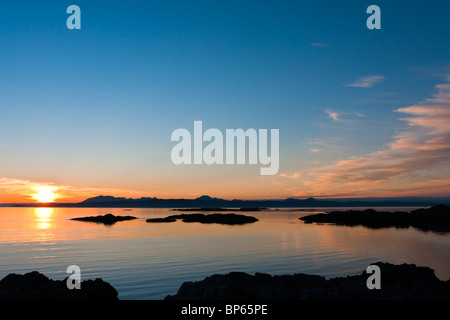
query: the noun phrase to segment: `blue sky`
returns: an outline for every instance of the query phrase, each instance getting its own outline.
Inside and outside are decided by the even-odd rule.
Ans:
[[[414,105],[432,97],[450,72],[450,51],[448,15],[450,5],[448,1],[152,1],[5,1],[0,12],[0,175],[5,181],[16,180],[52,184],[74,188],[113,188],[164,196],[175,195],[189,197],[211,192],[224,197],[277,197],[303,194],[304,182],[286,186],[281,177],[264,178],[258,175],[259,168],[247,166],[235,167],[175,166],[170,162],[171,132],[177,128],[192,128],[193,120],[202,120],[206,128],[280,128],[280,173],[287,176],[354,157],[361,157],[386,148],[396,135],[409,127],[394,110]],[[82,30],[68,30],[66,7],[75,3],[81,8]],[[382,30],[368,30],[366,8],[375,3],[381,8]],[[211,187],[216,180],[224,181],[224,189]],[[230,192],[232,184],[243,186]],[[248,192],[256,185],[258,191]]]

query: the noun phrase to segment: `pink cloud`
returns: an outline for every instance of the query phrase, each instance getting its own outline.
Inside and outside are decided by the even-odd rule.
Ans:
[[[297,179],[299,178],[304,174],[300,172],[296,172],[296,173],[290,175],[286,173],[283,173],[279,176],[291,179]]]
[[[297,186],[300,194],[304,189],[309,194],[341,193],[346,194],[353,192],[355,196],[359,194],[363,195],[396,192],[409,190],[419,194],[432,191],[437,193],[450,192],[450,186],[442,188],[442,178],[450,182],[450,77],[447,77],[448,84],[441,84],[436,86],[437,93],[433,95],[433,99],[427,99],[425,103],[397,109],[395,111],[406,116],[399,119],[405,121],[408,125],[407,129],[397,134],[385,149],[362,156],[339,160],[329,165],[304,171],[301,182],[303,184]]]
[[[326,112],[334,121],[338,121],[340,120],[339,117],[338,113],[330,111],[326,111]]]

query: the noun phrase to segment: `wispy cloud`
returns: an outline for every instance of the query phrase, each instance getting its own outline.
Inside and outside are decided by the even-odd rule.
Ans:
[[[286,173],[282,173],[280,176],[291,179],[297,179],[299,178],[304,174],[300,172],[295,172],[297,173],[294,173],[290,175]]]
[[[387,145],[384,149],[370,153],[364,156],[353,157],[337,161],[328,165],[304,171],[297,186],[298,196],[305,194],[314,194],[318,195],[332,193],[351,193],[355,195],[386,195],[391,192],[397,195],[420,195],[431,194],[436,195],[450,192],[450,140],[450,75],[446,83],[435,86],[437,92],[425,103],[396,109],[395,112],[405,116],[399,119],[408,123],[407,129],[398,132]]]
[[[309,46],[314,47],[319,47],[323,48],[325,47],[329,47],[329,44],[321,42],[318,42],[314,43],[310,43]]]
[[[438,85],[436,87],[438,92],[434,94],[432,98],[426,100],[426,102],[431,103],[446,104],[450,104],[450,76],[447,76],[447,83]]]
[[[345,86],[353,87],[368,88],[372,87],[373,86],[377,83],[381,82],[381,81],[386,78],[384,76],[374,75],[369,75],[371,76],[366,76],[359,79],[353,83],[347,84]]]
[[[352,114],[359,117],[365,117],[366,115],[359,112],[353,111]]]
[[[329,110],[325,110],[326,114],[334,121],[336,122],[343,121],[343,120],[342,116],[353,117],[365,117],[365,115],[361,113],[355,111],[345,112],[338,112]]]

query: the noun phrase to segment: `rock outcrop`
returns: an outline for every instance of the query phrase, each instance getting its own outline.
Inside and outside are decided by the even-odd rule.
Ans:
[[[310,215],[298,218],[306,223],[333,223],[339,225],[355,226],[360,225],[374,229],[391,227],[404,228],[413,227],[423,231],[450,232],[450,207],[445,205],[438,205],[430,208],[418,209],[411,212],[386,212],[376,211],[372,209],[368,209],[363,211],[354,210],[344,211],[334,211],[327,213],[322,213]]]
[[[100,223],[102,223],[106,225],[111,225],[117,223],[115,222],[138,219],[136,217],[130,216],[116,216],[112,214],[108,214],[104,215],[84,217],[74,218],[70,220],[82,221]]]
[[[441,281],[435,275],[433,270],[427,267],[418,267],[413,264],[396,265],[378,262],[374,264],[380,267],[381,275],[381,289],[368,289],[367,280],[370,275],[365,272],[359,275],[334,278],[328,280],[322,276],[301,274],[273,276],[268,274],[257,273],[253,275],[240,272],[233,272],[223,275],[214,275],[197,282],[183,282],[176,295],[165,297],[166,300],[295,300],[431,300],[438,299],[450,300],[450,281]]]
[[[0,281],[0,300],[90,300],[118,300],[118,293],[110,284],[98,278],[94,280],[85,280],[80,283],[80,289],[68,289],[66,282],[67,278],[63,280],[51,280],[43,274],[35,271],[22,275],[13,273],[9,274]]]
[[[153,223],[161,223],[174,222],[178,220],[169,216],[170,217],[158,218],[150,218],[146,220],[146,222]]]
[[[209,214],[207,215],[198,213],[196,214],[185,214],[173,215],[163,218],[154,218],[145,220],[148,222],[173,222],[180,219],[184,222],[196,222],[208,224],[213,223],[230,225],[234,225],[252,223],[259,221],[257,218],[251,216],[232,214],[234,213],[226,214],[218,214],[220,213]]]

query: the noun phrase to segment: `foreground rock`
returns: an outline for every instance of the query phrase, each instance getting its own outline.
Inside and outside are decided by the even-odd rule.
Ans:
[[[404,264],[398,265],[378,262],[381,272],[381,289],[368,290],[366,283],[369,275],[364,272],[360,275],[336,278],[328,280],[322,276],[301,274],[274,276],[258,273],[254,275],[238,272],[234,272],[224,275],[214,275],[197,282],[186,282],[182,284],[176,295],[166,297],[165,300],[295,300],[429,300],[440,299],[450,300],[450,280],[445,282],[438,279],[430,268]]]
[[[45,300],[49,299],[54,300],[118,300],[118,293],[110,284],[98,278],[94,280],[86,280],[81,282],[80,289],[68,289],[66,284],[67,278],[63,280],[51,280],[41,273],[35,271],[22,275],[11,273],[0,281],[0,300],[22,300],[26,299],[41,300]]]
[[[335,211],[327,213],[322,213],[305,216],[298,219],[308,223],[332,223],[340,225],[344,225],[353,226],[360,225],[375,229],[380,228],[392,227],[401,228],[413,227],[425,231],[450,232],[450,207],[445,205],[439,205],[426,209],[418,209],[409,213],[405,212],[381,212],[370,209],[362,211],[356,211],[352,210],[346,211]]]
[[[83,217],[75,218],[71,219],[71,220],[84,221],[89,222],[102,223],[106,225],[111,225],[119,221],[123,221],[137,219],[136,217],[130,216],[115,216],[112,214],[108,214],[101,216],[102,215],[96,216]]]
[[[220,214],[216,213],[207,215],[203,214],[188,214],[172,215],[165,218],[154,218],[145,220],[148,222],[173,222],[180,219],[184,222],[196,222],[208,224],[213,223],[231,225],[246,224],[253,223],[259,220],[255,217],[242,215],[232,214]]]

